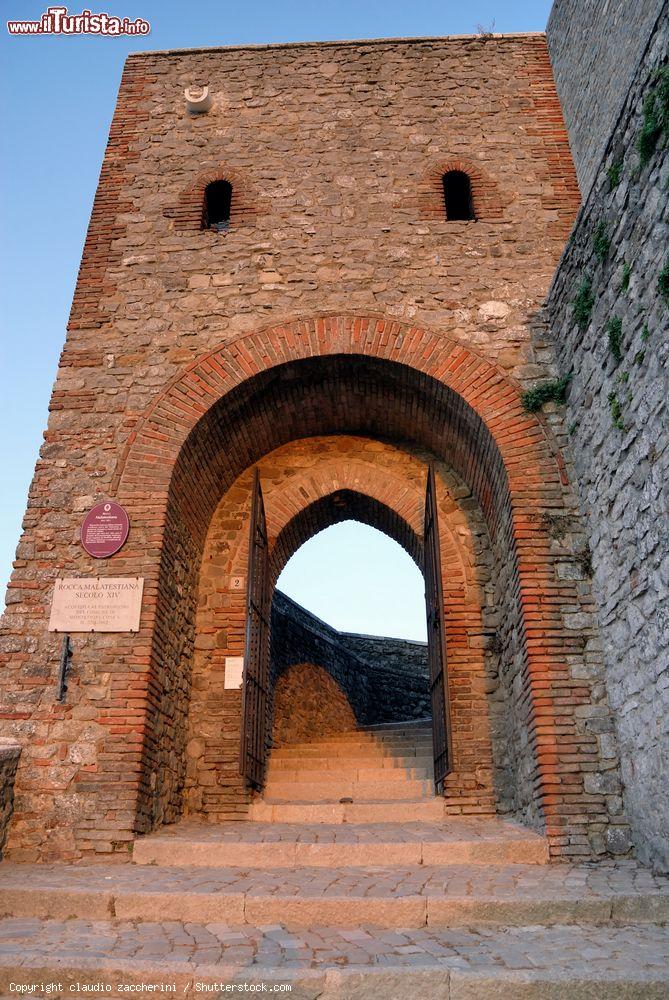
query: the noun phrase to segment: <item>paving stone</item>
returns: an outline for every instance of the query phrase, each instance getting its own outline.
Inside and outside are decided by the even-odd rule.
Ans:
[[[505,924],[634,921],[656,922],[669,920],[669,879],[630,862],[592,865],[479,865],[364,867],[329,868],[325,866],[271,869],[205,868],[111,865],[3,865],[0,869],[3,913],[15,916],[116,918],[154,921],[169,911],[197,924],[219,922],[262,924],[274,922],[297,929],[326,924],[344,926],[354,920],[391,928],[480,924]]]
[[[194,993],[194,982],[294,982],[297,996],[339,998],[416,995],[429,1000],[519,996],[526,1000],[544,997],[562,1000],[600,1000],[604,997],[663,1000],[669,987],[669,930],[655,925],[603,927],[579,926],[435,929],[402,929],[403,946],[372,925],[345,932],[331,927],[315,927],[304,933],[248,926],[207,925],[202,938],[180,952],[178,942],[185,926],[172,920],[143,924],[122,921],[92,922],[84,920],[18,920],[10,918],[0,921],[0,938],[12,947],[0,955],[0,990],[8,994],[10,982],[35,981],[42,975],[63,983],[65,997],[69,983],[96,978],[104,982],[175,982],[185,996]]]

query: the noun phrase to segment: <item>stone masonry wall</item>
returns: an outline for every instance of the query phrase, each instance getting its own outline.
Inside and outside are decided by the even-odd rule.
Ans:
[[[9,825],[13,810],[14,800],[14,781],[21,751],[20,745],[13,740],[5,739],[0,739],[0,860],[2,855],[9,829]]]
[[[603,757],[595,735],[583,732],[580,713],[597,697],[598,679],[581,677],[579,612],[591,603],[586,581],[561,578],[540,515],[575,504],[555,438],[544,420],[522,412],[520,391],[553,371],[553,351],[531,335],[580,199],[543,36],[333,43],[134,54],[127,61],[100,177],[48,424],[30,493],[0,640],[0,715],[4,731],[23,743],[9,844],[14,857],[78,858],[86,853],[126,854],[135,833],[181,816],[188,794],[224,818],[244,804],[234,785],[239,736],[234,693],[224,691],[225,655],[238,655],[243,634],[243,592],[232,594],[222,568],[237,559],[205,542],[218,503],[236,490],[235,531],[246,535],[245,473],[265,455],[304,436],[358,435],[406,444],[424,452],[414,471],[409,504],[423,504],[425,451],[456,470],[445,513],[454,525],[445,583],[452,612],[447,631],[461,768],[455,777],[475,808],[483,792],[490,797],[492,706],[507,714],[504,761],[493,766],[502,779],[506,760],[516,770],[504,783],[505,809],[533,801],[533,821],[544,822],[554,850],[586,854],[608,824],[606,793],[585,791],[584,775],[597,774]],[[141,575],[146,579],[139,634],[77,635],[66,704],[54,703],[59,639],[46,630],[53,583],[58,576]],[[132,529],[124,549],[107,562],[91,560],[78,542],[82,515],[97,500],[114,497],[128,507]],[[454,167],[471,173],[476,221],[447,222],[440,176]],[[233,212],[228,233],[200,229],[204,187],[214,177],[233,182]],[[517,650],[496,648],[486,615],[507,621],[504,599],[520,618]],[[207,115],[188,116],[182,91],[206,83],[214,97]],[[501,680],[489,703],[487,660],[514,659],[496,673]],[[506,511],[493,556],[483,536]],[[376,495],[404,508],[405,493],[396,498],[371,475]],[[244,576],[242,555],[226,573]],[[308,495],[315,473],[299,482]],[[423,530],[412,507],[413,535]]]
[[[403,673],[420,676],[428,677],[427,646],[425,642],[343,632],[339,634],[346,643],[347,647],[374,669],[395,669]],[[425,715],[429,716],[430,712],[428,706]]]
[[[272,612],[272,671],[277,683],[283,670],[300,662],[313,663],[325,669],[348,699],[358,723],[364,725],[424,718],[430,715],[426,645],[389,638],[375,638],[339,632],[298,605],[279,591],[275,591]]]
[[[586,198],[595,180],[606,144],[624,102],[638,65],[661,10],[667,5],[665,0],[554,0],[547,27],[547,40],[556,85],[569,135],[570,144],[583,197]]]
[[[332,734],[355,730],[357,726],[356,719],[347,697],[330,674],[321,667],[310,663],[290,665],[279,677],[274,692],[274,708],[272,731],[272,745],[277,746],[320,739]]]
[[[669,867],[669,516],[668,364],[669,356],[669,144],[666,130],[646,163],[641,162],[636,146],[642,125],[644,102],[657,85],[657,71],[663,66],[666,75],[669,46],[669,9],[667,5],[635,76],[618,125],[609,140],[590,193],[556,275],[547,304],[560,370],[572,374],[566,412],[583,512],[587,522],[606,665],[606,681],[621,752],[624,799],[639,857],[663,869]],[[591,282],[592,308],[578,324],[574,309],[577,292]],[[589,724],[613,740],[612,719],[592,717]],[[619,56],[614,35],[605,65]]]

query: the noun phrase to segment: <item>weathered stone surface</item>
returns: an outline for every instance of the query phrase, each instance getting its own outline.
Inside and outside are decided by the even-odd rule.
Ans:
[[[647,164],[640,163],[636,144],[642,125],[644,103],[657,82],[654,73],[665,63],[669,41],[669,12],[666,7],[653,33],[624,104],[550,292],[547,307],[560,370],[572,374],[565,421],[570,430],[573,461],[588,532],[606,666],[606,682],[622,759],[623,795],[639,857],[664,869],[669,869],[669,623],[669,581],[666,568],[669,545],[666,488],[669,477],[669,438],[667,434],[669,302],[658,286],[659,274],[668,265],[669,227],[669,146],[661,136]],[[629,75],[631,51],[621,53],[614,36],[605,33],[593,43],[602,56],[592,87],[621,60],[620,76],[615,70],[610,89],[617,94]],[[579,328],[572,308],[579,287],[586,278],[592,282],[593,305],[591,317]],[[643,21],[645,39],[648,17],[659,4],[644,3],[634,6],[615,4],[618,18]],[[588,777],[589,787],[617,791],[614,774]],[[620,323],[620,359],[611,351],[610,323]],[[594,238],[599,226],[610,244],[606,253],[596,256]],[[608,732],[609,718],[590,718],[590,731]],[[627,833],[613,827],[607,833],[608,843],[624,844]],[[591,102],[588,93],[587,129],[591,128]],[[613,167],[620,180],[612,182],[610,172]]]
[[[2,853],[7,837],[9,825],[13,810],[14,802],[14,786],[15,776],[21,752],[21,746],[15,741],[6,738],[0,740],[0,860],[2,857]]]
[[[197,929],[174,920],[144,925],[141,935],[135,922],[94,923],[83,919],[64,922],[29,919],[2,921],[3,936],[10,943],[0,962],[0,988],[9,996],[11,981],[61,982],[64,990],[52,994],[55,998],[71,996],[70,985],[97,980],[109,987],[108,996],[128,996],[118,990],[118,984],[174,982],[180,995],[195,997],[194,980],[204,983],[292,984],[291,996],[303,1000],[402,996],[416,988],[424,1000],[480,1000],[481,996],[519,997],[523,1000],[599,1000],[603,993],[614,1000],[664,1000],[669,979],[666,961],[667,931],[658,927],[617,926],[612,928],[574,927],[440,930],[427,928],[389,932],[370,929],[310,929],[306,934],[279,926],[260,928],[213,923]],[[44,956],[59,956],[58,963]]]
[[[229,866],[263,868],[321,866],[335,867],[377,865],[382,859],[386,865],[523,864],[544,864],[548,861],[547,840],[518,825],[494,818],[454,816],[435,824],[385,822],[377,825],[345,824],[303,826],[246,822],[215,825],[191,821],[184,821],[138,839],[133,846],[132,863],[166,866]]]
[[[3,865],[0,874],[4,915],[64,919],[79,916],[103,920],[114,915],[120,920],[157,921],[161,910],[173,912],[181,920],[203,925],[214,921],[259,926],[280,923],[288,928],[345,927],[368,924],[393,928],[503,925],[600,924],[622,921],[665,923],[669,915],[669,881],[633,863],[602,863],[595,865],[385,865],[333,868],[323,866],[291,868],[175,867],[112,865]]]
[[[274,699],[274,718],[272,737],[275,745],[300,741],[318,736],[355,729],[356,719],[348,699],[331,675],[322,668],[311,663],[302,663],[288,667],[277,682]]]
[[[546,31],[549,51],[557,90],[562,106],[580,186],[585,198],[595,182],[609,137],[625,101],[643,53],[666,0],[607,0],[606,5],[599,0],[554,0]]]

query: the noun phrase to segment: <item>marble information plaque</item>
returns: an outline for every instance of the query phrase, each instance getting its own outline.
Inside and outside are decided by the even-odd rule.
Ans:
[[[138,631],[144,582],[143,578],[127,578],[104,577],[100,578],[65,578],[56,580],[52,601],[49,630],[69,633],[82,632],[133,632]]]

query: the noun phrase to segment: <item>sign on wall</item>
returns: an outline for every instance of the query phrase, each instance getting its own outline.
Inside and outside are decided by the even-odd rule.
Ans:
[[[242,687],[244,658],[242,657],[226,657],[225,662],[224,689],[238,689]]]
[[[82,524],[81,531],[81,543],[87,553],[95,558],[107,558],[119,551],[126,541],[129,531],[129,518],[127,513],[121,505],[112,501],[105,501],[94,506],[87,514]]]
[[[144,582],[143,578],[109,578],[65,578],[56,580],[52,601],[49,631],[69,632],[133,632],[138,631]]]

